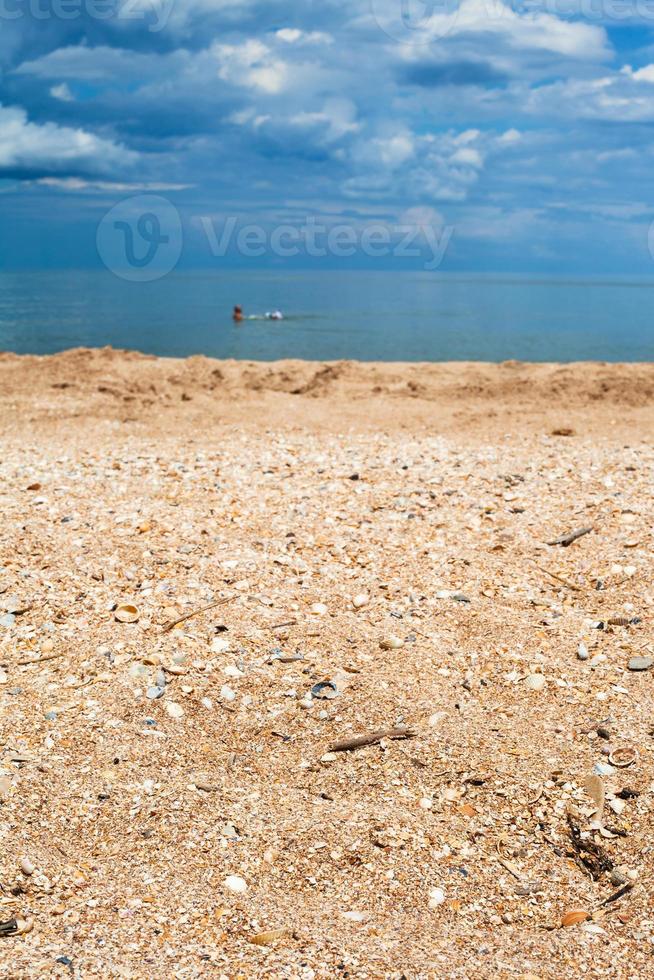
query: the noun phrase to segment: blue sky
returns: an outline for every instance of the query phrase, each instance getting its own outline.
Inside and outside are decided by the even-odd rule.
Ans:
[[[145,193],[163,196],[179,211],[185,239],[181,267],[217,265],[206,236],[207,221],[218,231],[230,216],[270,232],[279,225],[347,224],[359,235],[373,224],[395,229],[411,223],[452,230],[442,269],[649,276],[654,270],[647,239],[654,212],[654,0],[557,0],[502,3],[498,0],[324,0],[317,2],[237,0],[0,0],[0,265],[8,269],[98,266],[96,230],[104,214],[124,198]],[[266,249],[259,258],[228,255],[219,261],[244,265],[309,264],[305,256],[286,260]],[[378,259],[358,255],[351,259],[311,259],[314,263],[375,265]]]

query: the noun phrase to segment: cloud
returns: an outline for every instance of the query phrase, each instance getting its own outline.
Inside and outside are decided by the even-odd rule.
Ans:
[[[212,52],[218,64],[217,75],[223,80],[233,85],[254,88],[268,94],[278,94],[290,84],[291,76],[289,65],[281,59],[275,57],[267,46],[262,41],[251,39],[239,45],[217,44],[212,47]]]
[[[49,91],[53,98],[66,102],[74,102],[74,97],[67,83],[65,82],[51,87]]]
[[[651,197],[654,54],[645,31],[616,32],[613,25],[554,15],[552,5],[503,3],[498,0],[445,0],[434,5],[418,0],[329,0],[324,4],[287,4],[272,0],[137,0],[132,17],[22,20],[3,24],[0,42],[0,173],[29,183],[29,200],[60,195],[68,213],[83,212],[89,197],[158,189],[191,213],[208,214],[239,206],[264,219],[306,212],[381,216],[390,223],[412,209],[435,210],[447,225],[460,221],[463,241],[491,242],[490,227],[520,257],[526,236],[537,230],[542,255],[549,235],[568,218],[565,203],[578,208],[576,222],[638,222],[643,217],[624,209],[612,220],[611,208],[622,205],[625,184],[643,201]],[[39,221],[47,221],[47,209],[40,208]]]
[[[124,147],[79,129],[60,127],[54,124],[37,125],[28,121],[26,113],[20,108],[0,105],[0,174],[8,174],[12,176],[61,173],[103,174],[116,167],[124,170],[136,163],[137,155]]]
[[[284,28],[276,31],[275,34],[278,39],[287,44],[303,45],[322,44],[332,44],[334,40],[330,34],[319,31],[303,31],[297,28]]]

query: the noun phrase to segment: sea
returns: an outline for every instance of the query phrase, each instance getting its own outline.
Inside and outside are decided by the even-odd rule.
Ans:
[[[649,361],[654,357],[654,280],[550,278],[388,271],[241,271],[175,272],[153,282],[128,282],[106,271],[0,272],[0,350],[42,355],[80,346],[123,348],[164,356],[208,355],[213,357],[268,361],[283,358],[380,361],[528,360],[533,361]],[[247,320],[235,325],[231,316],[234,304],[242,305]],[[265,312],[281,309],[284,321],[266,321]]]

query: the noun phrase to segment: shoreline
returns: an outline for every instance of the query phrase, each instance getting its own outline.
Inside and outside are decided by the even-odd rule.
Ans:
[[[602,439],[609,432],[625,434],[648,423],[654,403],[654,363],[571,362],[466,362],[254,361],[220,360],[197,355],[186,358],[167,358],[110,348],[76,348],[52,355],[0,354],[0,406],[4,431],[20,429],[27,417],[36,433],[40,425],[53,430],[63,419],[84,417],[106,423],[129,421],[135,427],[165,417],[174,431],[185,424],[302,425],[324,431],[343,428],[366,431],[382,428],[426,427],[442,434],[469,436],[483,431],[496,438],[514,431],[547,432],[571,427],[579,434]]]

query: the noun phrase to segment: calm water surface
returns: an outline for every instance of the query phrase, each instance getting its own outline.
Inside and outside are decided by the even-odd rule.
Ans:
[[[539,279],[400,272],[220,272],[176,273],[154,283],[128,283],[107,272],[66,272],[0,273],[0,349],[26,353],[49,353],[75,346],[115,346],[161,355],[178,356],[200,353],[223,358],[274,360],[280,358],[430,361],[472,359],[495,361],[513,358],[538,361],[564,361],[590,359],[632,361],[654,359],[654,282]],[[242,304],[246,314],[260,314],[279,307],[287,317],[281,324],[255,320],[236,327],[230,317],[234,303]]]

